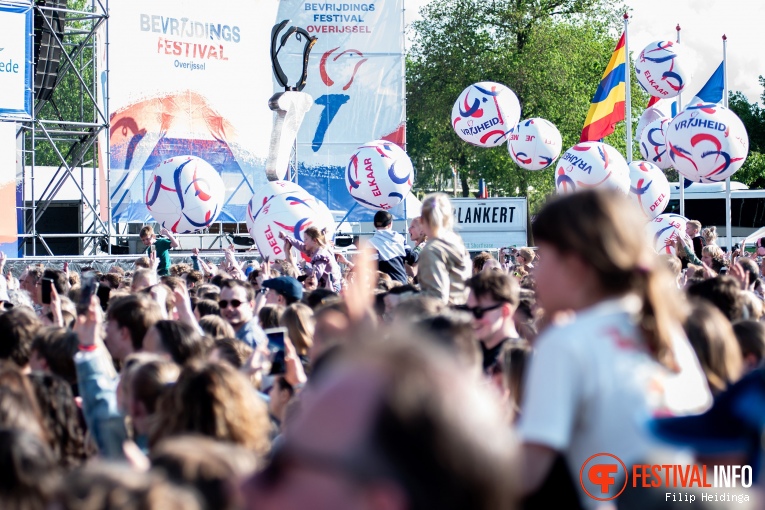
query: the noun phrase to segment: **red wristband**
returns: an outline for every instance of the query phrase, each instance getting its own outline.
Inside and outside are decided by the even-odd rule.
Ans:
[[[79,350],[87,352],[91,352],[96,350],[97,346],[98,345],[92,344],[94,345],[86,345],[80,344],[79,346]]]

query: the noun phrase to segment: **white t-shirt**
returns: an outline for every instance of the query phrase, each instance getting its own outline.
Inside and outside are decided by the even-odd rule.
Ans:
[[[603,302],[579,313],[571,323],[547,329],[537,340],[525,386],[519,432],[524,442],[544,445],[561,452],[565,457],[575,484],[579,488],[579,473],[583,463],[592,455],[604,452],[618,456],[627,466],[647,458],[658,443],[650,435],[645,425],[652,417],[700,413],[711,405],[712,397],[694,351],[679,328],[673,343],[674,354],[681,372],[671,373],[651,357],[633,318],[642,303],[637,296],[631,295]],[[580,499],[585,506],[594,507],[597,501],[587,497],[580,487]]]

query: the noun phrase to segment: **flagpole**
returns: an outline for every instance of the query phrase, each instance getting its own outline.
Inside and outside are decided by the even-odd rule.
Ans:
[[[682,174],[678,171],[679,197],[679,205],[680,209],[679,212],[681,216],[685,216],[685,194],[684,192],[685,186],[684,182],[685,180]],[[680,92],[677,97],[677,113],[679,114],[681,110],[682,104],[682,92]],[[680,44],[680,34],[681,28],[678,23],[676,26],[676,42]]]
[[[630,86],[631,80],[630,76],[631,72],[631,63],[629,51],[629,38],[628,34],[629,14],[625,12],[623,17],[625,40],[625,85],[626,93],[625,97],[626,123],[626,157],[627,163],[631,163],[633,159],[632,131],[631,106],[631,90]]]
[[[726,184],[726,194],[725,198],[726,204],[726,240],[729,253],[732,253],[732,229],[731,206],[731,182],[730,177],[727,177],[725,182]],[[723,104],[727,109],[728,105],[728,93],[727,70],[726,53],[727,55],[727,37],[724,33],[722,37],[723,47]],[[731,264],[733,261],[731,257]]]

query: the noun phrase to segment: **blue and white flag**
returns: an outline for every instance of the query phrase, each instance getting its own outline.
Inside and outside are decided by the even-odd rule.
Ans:
[[[707,103],[720,103],[723,101],[724,79],[724,70],[723,63],[722,61],[706,83],[688,104]]]

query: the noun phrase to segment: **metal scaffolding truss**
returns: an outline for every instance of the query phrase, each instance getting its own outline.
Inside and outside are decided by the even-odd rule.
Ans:
[[[24,214],[24,232],[19,237],[24,239],[24,256],[54,255],[46,240],[64,237],[66,233],[58,232],[40,233],[38,226],[42,218],[53,213],[50,207],[66,183],[73,182],[80,195],[82,225],[78,233],[67,233],[70,237],[80,239],[80,254],[99,254],[104,240],[107,252],[111,253],[111,209],[109,203],[101,204],[97,176],[99,171],[97,141],[100,134],[104,134],[108,144],[109,117],[108,112],[108,47],[108,0],[64,0],[52,1],[36,0],[34,8],[36,32],[41,28],[46,34],[46,42],[60,50],[60,58],[57,75],[48,89],[42,92],[36,80],[34,113],[32,120],[21,122],[18,134],[23,153],[22,186],[32,188],[22,190]],[[36,181],[36,168],[44,165],[58,167],[51,178],[47,175],[42,183]],[[103,180],[99,185],[109,187],[109,152],[107,146],[102,163]],[[92,179],[85,179],[86,169],[92,169]],[[98,44],[96,35],[100,31],[104,44]],[[106,210],[106,218],[102,219],[98,213],[102,208]],[[102,95],[98,95],[99,77],[101,81]],[[38,241],[44,252],[38,254]],[[26,240],[32,238],[29,250]],[[36,68],[41,65],[39,56]]]

